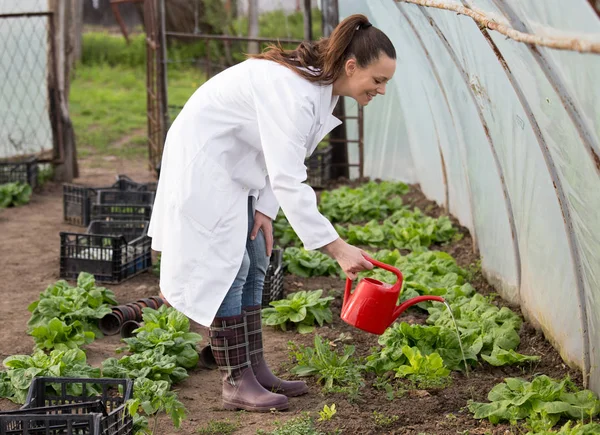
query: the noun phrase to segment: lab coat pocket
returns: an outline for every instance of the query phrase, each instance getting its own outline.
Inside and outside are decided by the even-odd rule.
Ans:
[[[212,232],[231,208],[232,196],[232,182],[228,173],[219,165],[201,153],[187,167],[184,172],[181,189],[180,205],[181,211],[195,223],[199,225],[201,230]]]

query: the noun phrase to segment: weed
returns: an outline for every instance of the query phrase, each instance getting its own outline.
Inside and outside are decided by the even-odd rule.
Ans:
[[[318,382],[322,382],[326,392],[336,392],[347,393],[354,396],[358,394],[359,390],[364,384],[361,373],[365,368],[353,355],[355,351],[355,347],[351,345],[344,345],[342,356],[333,350],[327,340],[323,340],[319,335],[315,335],[314,344],[314,348],[289,343],[292,352],[292,356],[296,358],[298,365],[292,369],[293,373],[300,376],[318,376]]]
[[[205,435],[229,435],[234,433],[239,427],[239,422],[231,422],[228,418],[224,421],[211,420],[204,426],[197,429],[197,433]]]
[[[373,384],[373,387],[379,390],[385,390],[387,400],[391,401],[397,398],[403,397],[407,391],[400,383],[391,383],[389,378],[384,376],[379,376]]]
[[[267,432],[261,429],[257,430],[257,435],[326,435],[322,432],[318,431],[315,427],[312,419],[307,412],[301,416],[293,418],[284,423],[280,422],[275,422],[276,428],[273,432]]]
[[[377,411],[373,411],[372,417],[376,426],[379,427],[387,427],[392,425],[400,418],[396,415],[394,415],[388,416],[382,413]]]
[[[319,412],[320,417],[317,421],[326,421],[331,419],[336,413],[336,407],[335,403],[330,406],[329,408],[329,406],[325,404],[323,410]]]

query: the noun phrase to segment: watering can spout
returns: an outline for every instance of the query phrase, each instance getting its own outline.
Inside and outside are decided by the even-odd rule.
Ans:
[[[444,298],[437,296],[417,296],[419,297],[412,298],[404,302],[400,305],[396,307],[393,313],[393,318],[392,322],[396,320],[405,310],[412,306],[425,301],[431,301],[444,302]]]

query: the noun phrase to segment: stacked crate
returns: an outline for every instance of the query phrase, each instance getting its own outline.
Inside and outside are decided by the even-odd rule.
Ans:
[[[60,277],[67,279],[76,279],[80,272],[84,271],[93,274],[97,281],[108,283],[118,283],[150,269],[152,265],[151,254],[151,242],[147,234],[156,187],[155,183],[138,183],[121,174],[112,186],[102,187],[91,187],[68,184],[63,184],[63,210],[64,220],[69,223],[87,227],[86,233],[76,232],[61,232]]]

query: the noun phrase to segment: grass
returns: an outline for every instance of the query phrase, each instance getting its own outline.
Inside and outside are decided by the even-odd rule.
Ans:
[[[222,421],[210,420],[206,425],[201,427],[197,429],[197,434],[208,435],[230,435],[234,433],[239,427],[239,423],[232,422],[228,419]]]
[[[70,110],[76,136],[79,157],[84,158],[93,154],[103,156],[111,155],[124,158],[145,158],[147,154],[147,126],[145,69],[131,66],[87,65],[78,65],[71,85],[70,98]],[[189,68],[170,72],[168,77],[169,93],[169,104],[183,105],[191,95],[204,81],[204,75],[200,70]]]
[[[146,78],[145,64],[146,58],[145,34],[141,33],[131,35],[131,43],[127,44],[121,35],[97,31],[83,34],[81,62],[76,68],[70,91],[70,112],[75,131],[79,158],[114,156],[119,158],[140,159],[147,157]],[[193,66],[196,59],[204,59],[206,46],[202,41],[187,43],[170,41],[167,49],[170,62],[168,73],[168,106],[182,106],[196,89],[205,81],[204,73]],[[303,35],[303,19],[301,11],[285,16],[280,10],[260,15],[260,35],[268,37],[291,37],[301,39]],[[236,34],[247,34],[247,22],[242,18],[229,24],[229,30]],[[214,62],[224,56],[223,44],[211,43],[211,54]],[[313,30],[315,39],[320,36],[320,11],[313,9]],[[234,53],[235,61],[244,60],[245,44],[235,45],[232,49],[242,50]],[[172,120],[179,109],[168,109]],[[97,164],[103,163],[98,159]]]

